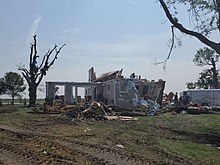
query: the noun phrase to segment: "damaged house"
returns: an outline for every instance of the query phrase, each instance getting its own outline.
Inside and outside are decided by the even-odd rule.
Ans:
[[[157,81],[149,81],[145,79],[141,79],[141,76],[136,76],[133,72],[129,78],[123,78],[122,73],[123,69],[117,71],[105,73],[98,77],[96,77],[93,66],[89,71],[89,82],[46,82],[46,97],[49,99],[54,99],[55,93],[56,85],[63,85],[65,89],[64,90],[65,94],[64,95],[64,102],[69,104],[77,103],[82,100],[78,98],[78,87],[82,87],[85,89],[84,96],[85,101],[89,101],[96,100],[101,101],[108,105],[112,105],[119,106],[126,108],[130,108],[134,107],[139,106],[139,99],[146,99],[144,100],[150,99],[158,104],[162,105],[163,92],[165,85],[165,81],[160,79]],[[75,88],[75,94],[73,98],[73,88]]]

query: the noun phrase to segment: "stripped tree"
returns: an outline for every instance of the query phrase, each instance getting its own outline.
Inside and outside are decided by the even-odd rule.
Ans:
[[[220,32],[220,0],[159,0],[160,3],[167,17],[171,24],[172,29],[172,33],[174,33],[173,28],[177,29],[183,33],[196,38],[201,42],[207,46],[212,49],[218,54],[220,54],[220,45],[219,41],[214,41],[214,39],[210,39],[210,34],[211,34],[216,31]],[[189,14],[189,19],[191,27],[186,24],[183,24],[183,23],[178,15],[180,11],[183,16],[187,13]],[[185,5],[186,13],[182,13],[184,8]],[[169,59],[170,54],[169,54],[167,59]]]
[[[41,82],[44,76],[46,76],[47,72],[49,69],[54,63],[58,56],[58,55],[63,47],[66,45],[64,44],[60,47],[58,47],[55,43],[55,45],[51,50],[50,48],[44,56],[39,66],[37,64],[37,58],[39,58],[37,50],[37,43],[36,34],[34,37],[33,35],[34,43],[31,43],[29,59],[29,69],[27,69],[23,66],[21,66],[17,69],[23,72],[22,73],[22,74],[27,82],[29,89],[28,87],[29,95],[29,106],[35,106],[36,102],[37,94],[37,89]],[[53,56],[52,60],[50,60],[51,56]]]

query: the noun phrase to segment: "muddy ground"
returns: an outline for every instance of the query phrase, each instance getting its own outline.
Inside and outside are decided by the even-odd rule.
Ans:
[[[0,123],[0,164],[5,165],[42,165],[46,164],[57,165],[62,164],[66,165],[91,164],[122,165],[137,165],[142,164],[146,165],[150,164],[174,164],[178,165],[181,164],[185,165],[194,164],[206,164],[206,162],[201,161],[166,151],[155,145],[150,145],[149,141],[141,141],[137,140],[133,141],[127,141],[124,139],[118,139],[119,133],[112,134],[113,137],[109,137],[105,143],[91,143],[88,139],[96,135],[88,134],[77,136],[70,136],[61,132],[56,133],[56,132],[49,130],[52,128],[63,128],[72,126],[73,131],[75,126],[85,125],[84,122],[71,122],[67,119],[59,118],[55,115],[50,115],[40,114],[37,118],[44,118],[44,120],[39,120],[19,121],[17,118],[14,122],[12,118],[8,118],[13,121]],[[208,144],[218,147],[220,146],[220,135],[202,134],[196,133],[194,134],[183,131],[175,131],[171,129],[159,126],[149,125],[149,129],[151,132],[152,139],[159,137],[172,140],[188,140],[194,142]],[[123,147],[127,145],[134,145],[141,150],[144,149],[147,154],[142,155],[131,149],[127,150]],[[16,109],[10,108],[1,108],[0,115],[4,115],[9,116],[16,111]],[[121,145],[109,145],[114,143],[110,141],[115,137]],[[95,125],[91,121],[86,124]]]

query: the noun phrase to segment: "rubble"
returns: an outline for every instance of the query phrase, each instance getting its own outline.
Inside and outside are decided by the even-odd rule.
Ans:
[[[210,108],[204,107],[196,107],[188,106],[190,107],[184,106],[171,106],[170,108],[163,111],[163,113],[170,112],[174,112],[179,114],[183,112],[184,110],[184,113],[197,115],[200,114],[213,114],[220,113],[220,109],[219,107],[217,112],[216,109],[213,107],[208,107]]]
[[[128,111],[128,109],[126,109],[120,108],[122,109],[116,112],[112,110],[114,108],[115,110],[118,108],[105,105],[103,102],[91,102],[84,105],[82,103],[81,106],[77,105],[69,105],[57,103],[54,103],[54,105],[44,105],[43,112],[46,113],[59,113],[58,117],[67,116],[73,121],[74,120],[85,120],[89,119],[98,120],[136,120],[138,119],[131,116],[119,116],[122,115]]]
[[[90,119],[95,120],[137,120],[136,116],[152,116],[160,114],[168,113],[177,114],[207,114],[220,113],[220,107],[216,107],[204,106],[198,103],[194,102],[186,102],[184,105],[181,100],[173,104],[174,100],[173,99],[174,94],[171,92],[167,95],[165,95],[163,104],[162,108],[157,102],[150,99],[145,100],[140,98],[138,101],[138,106],[130,108],[116,105],[107,105],[103,102],[99,101],[90,101],[88,102],[82,99],[80,103],[78,103],[71,105],[66,104],[60,101],[59,99],[54,101],[53,103],[49,102],[44,104],[43,112],[48,113],[60,113],[59,117],[63,116],[67,116],[73,120],[86,120]]]
[[[53,103],[52,105],[45,103],[43,108],[41,108],[43,113],[55,113],[59,114],[58,117],[67,116],[71,121],[94,120],[118,120],[127,121],[127,120],[134,121],[139,119],[135,116],[152,116],[166,113],[177,114],[192,114],[196,115],[201,114],[211,114],[220,113],[220,107],[215,107],[203,106],[199,104],[194,102],[190,102],[189,104],[185,105],[170,105],[168,106],[164,103],[162,108],[157,102],[149,99],[147,100],[140,100],[141,103],[139,107],[133,108],[125,108],[121,106],[107,105],[102,102],[93,101],[89,102],[83,102],[72,105],[65,104],[58,101]],[[169,105],[172,101],[169,98]]]
[[[179,114],[192,114],[196,115],[201,114],[213,114],[220,113],[220,107],[216,106],[203,105],[202,103],[190,101],[190,97],[189,99],[188,97],[188,95],[184,101],[184,97],[181,97],[177,103],[176,100],[172,100],[166,101],[166,98],[164,101],[162,110],[159,112],[162,113],[172,112]],[[175,103],[176,104],[171,104],[170,101]]]

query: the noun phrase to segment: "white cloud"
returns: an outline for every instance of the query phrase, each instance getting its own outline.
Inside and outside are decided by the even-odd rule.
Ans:
[[[33,22],[32,25],[31,30],[30,28],[27,40],[29,42],[34,35],[36,35],[37,29],[38,31],[39,24],[42,19],[42,17],[38,15]]]
[[[24,46],[22,51],[21,56],[19,60],[24,61],[28,61],[28,57],[25,55],[29,54],[29,50],[27,49],[27,45],[29,45],[30,41],[32,41],[33,36],[37,34],[36,33],[39,27],[40,22],[42,19],[42,17],[38,15],[37,17],[36,15],[36,17],[32,23],[32,25],[28,33],[28,35],[26,39],[25,40]]]

